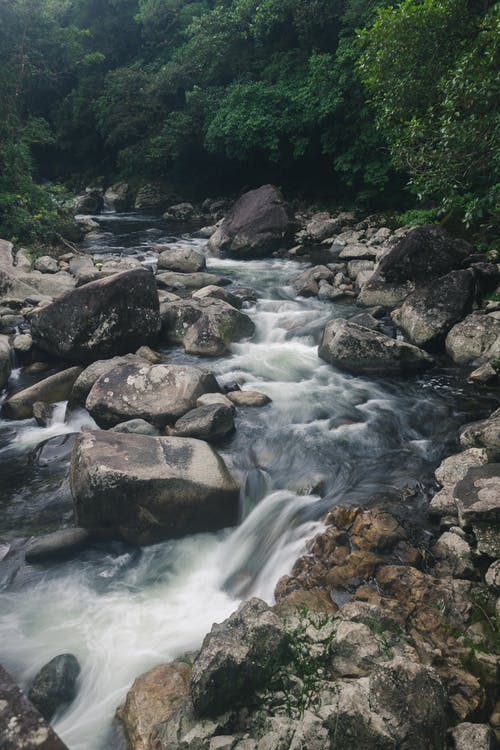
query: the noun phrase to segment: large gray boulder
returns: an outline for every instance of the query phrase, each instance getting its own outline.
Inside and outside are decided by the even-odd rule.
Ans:
[[[32,337],[40,348],[74,362],[86,364],[93,361],[136,350],[140,345],[154,343],[160,326],[158,297],[154,277],[147,269],[142,268],[124,272],[82,286],[40,309],[36,310],[30,317]]]
[[[432,358],[424,351],[412,345],[391,338],[381,333],[342,319],[333,319],[325,327],[319,347],[318,354],[322,359],[339,368],[355,374],[383,374],[394,375],[418,372],[426,369],[434,364]]]
[[[162,427],[176,420],[195,407],[198,397],[207,392],[217,392],[221,390],[213,374],[208,371],[187,365],[157,365],[128,363],[119,365],[101,376],[94,384],[86,400],[86,407],[99,426],[108,428],[131,419],[141,418],[157,426]]]
[[[211,297],[173,301],[161,305],[162,334],[169,342],[182,345],[187,353],[212,356],[218,356],[227,352],[231,343],[253,335],[255,328],[253,321],[246,315],[224,301]]]
[[[291,229],[291,224],[287,206],[278,190],[271,185],[265,185],[255,190],[249,191],[240,197],[208,242],[209,249],[214,253],[223,253],[242,257],[247,256],[264,256],[283,246]]]
[[[233,407],[220,403],[208,405],[198,407],[188,412],[175,423],[173,430],[173,434],[180,437],[191,437],[211,441],[219,440],[225,437],[229,434],[234,431],[234,424]]]
[[[33,680],[28,695],[29,699],[46,720],[50,720],[58,708],[73,701],[77,691],[76,682],[81,669],[74,654],[60,654],[42,667]]]
[[[104,193],[104,207],[112,211],[121,212],[127,211],[131,208],[133,200],[131,189],[128,183],[124,182],[119,182],[110,186]]]
[[[193,273],[203,271],[206,267],[206,261],[205,256],[188,246],[177,246],[173,247],[165,247],[160,254],[158,258],[158,269],[183,273]]]
[[[30,387],[14,394],[2,404],[1,415],[9,419],[30,419],[33,415],[33,407],[36,402],[43,402],[48,404],[68,400],[74,383],[82,371],[80,367],[71,367],[42,380]]]
[[[454,488],[453,495],[458,511],[460,524],[465,527],[471,526],[476,538],[478,551],[493,559],[500,558],[500,463],[493,463],[482,466],[470,468],[465,476]]]
[[[463,320],[455,325],[449,332],[446,338],[446,350],[449,356],[458,364],[467,364],[473,362],[482,363],[500,359],[500,312],[487,313],[475,312],[468,316]]]
[[[105,375],[116,367],[121,364],[136,364],[140,366],[149,364],[147,360],[136,354],[128,354],[103,360],[97,360],[83,370],[74,383],[71,392],[69,402],[70,409],[79,406],[84,406],[87,398],[93,386],[101,376]]]
[[[395,311],[392,316],[397,325],[414,345],[428,349],[435,349],[442,345],[449,330],[470,311],[474,299],[475,289],[474,278],[472,272],[468,270],[453,271],[446,275],[437,279],[427,286],[414,292],[407,297],[400,308]]]
[[[196,714],[200,716],[215,716],[236,707],[252,705],[254,692],[268,680],[273,670],[278,667],[285,654],[287,638],[283,623],[273,611],[262,600],[254,598],[241,604],[237,611],[221,624],[214,624],[211,631],[205,638],[200,652],[193,665],[190,681],[190,692]]]
[[[317,265],[302,272],[292,280],[292,285],[299,295],[306,297],[317,296],[320,290],[320,282],[325,281],[332,284],[336,274],[331,269],[324,265]]]
[[[475,422],[464,426],[461,431],[460,440],[461,445],[465,448],[485,448],[490,457],[500,461],[500,410],[499,408],[486,419]]]
[[[0,389],[4,387],[8,381],[12,369],[11,362],[11,353],[8,336],[0,335]]]
[[[215,531],[236,524],[238,516],[239,488],[222,459],[206,442],[187,438],[167,437],[155,437],[99,431],[83,433],[75,443],[71,459],[70,480],[77,522],[96,536],[103,538],[120,538],[136,544],[147,544],[195,533]]]

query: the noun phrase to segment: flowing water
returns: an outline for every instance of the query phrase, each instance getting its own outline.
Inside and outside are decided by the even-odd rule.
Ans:
[[[194,362],[212,368],[222,385],[235,381],[270,395],[272,403],[265,408],[238,410],[235,435],[219,449],[241,483],[241,522],[238,528],[167,542],[139,550],[121,543],[96,545],[67,563],[30,566],[24,564],[24,548],[31,535],[73,523],[67,475],[71,445],[76,431],[94,426],[89,414],[81,410],[64,422],[65,404],[58,404],[49,427],[39,428],[32,419],[21,422],[0,421],[0,661],[25,687],[42,665],[58,653],[73,652],[82,666],[77,700],[54,719],[54,726],[71,750],[99,750],[111,747],[108,734],[112,716],[134,678],[153,666],[197,648],[214,621],[225,619],[243,598],[255,595],[272,602],[274,586],[305,548],[305,542],[322,528],[320,518],[336,503],[383,504],[410,519],[423,522],[432,472],[442,457],[454,451],[458,426],[488,413],[495,403],[495,393],[470,387],[458,369],[440,364],[429,374],[400,381],[354,377],[336,370],[317,358],[317,344],[322,327],[329,318],[357,313],[355,306],[295,298],[289,280],[301,269],[296,262],[281,260],[244,261],[208,259],[209,269],[231,277],[236,284],[257,288],[260,301],[247,311],[257,325],[254,340],[233,345],[231,356],[218,359],[191,358],[178,349],[164,349],[165,362]],[[110,214],[99,218],[103,233],[87,242],[89,252],[134,255],[148,265],[155,261],[149,246],[157,242],[186,242],[201,250],[205,243],[183,233],[183,227],[166,225],[152,216]],[[10,390],[26,387],[32,380],[16,369],[9,385]]]

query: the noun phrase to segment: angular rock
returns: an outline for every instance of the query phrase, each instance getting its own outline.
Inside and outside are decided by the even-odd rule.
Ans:
[[[491,458],[500,459],[500,409],[498,409],[486,419],[466,425],[461,431],[460,436],[460,443],[465,448],[485,448]]]
[[[74,362],[85,364],[100,359],[136,350],[140,345],[154,343],[160,326],[158,298],[154,278],[150,271],[142,268],[121,273],[80,287],[52,303],[33,313],[30,317],[32,337],[40,348]]]
[[[35,538],[30,544],[25,554],[26,561],[33,564],[56,560],[65,559],[74,555],[86,546],[89,539],[89,535],[86,529],[76,527],[72,528],[64,529]]]
[[[50,256],[46,255],[40,257],[35,260],[34,265],[34,269],[43,273],[55,273],[59,270],[58,265],[56,259]]]
[[[196,407],[206,406],[214,404],[221,404],[231,408],[233,412],[235,408],[233,403],[231,402],[227,396],[221,393],[207,393],[199,397],[196,402]]]
[[[461,526],[472,526],[477,542],[477,547],[480,552],[494,559],[500,557],[500,464],[491,463],[480,467],[474,467],[469,470],[463,479],[454,488],[453,495],[457,505]]]
[[[323,265],[318,265],[304,271],[292,280],[292,285],[299,295],[306,297],[313,296],[317,296],[320,290],[320,281],[333,282],[335,274],[331,269]]]
[[[81,669],[75,656],[71,654],[61,654],[50,660],[36,675],[29,690],[28,698],[46,720],[50,720],[58,708],[73,701],[76,696],[76,682]]]
[[[37,710],[24,695],[21,690],[6,671],[0,665],[0,747],[4,750],[68,750],[67,746],[59,738]]]
[[[192,294],[192,299],[201,299],[206,297],[210,297],[220,299],[238,309],[242,308],[243,301],[241,297],[225,288],[213,285],[206,286],[196,291]]]
[[[376,665],[388,658],[384,653],[382,644],[371,630],[365,624],[346,621],[341,621],[336,630],[331,646],[331,666],[335,674],[341,677],[362,677],[370,674]]]
[[[42,401],[38,401],[33,404],[32,411],[33,417],[38,425],[44,427],[48,426],[52,418],[54,410],[53,404],[49,404]]]
[[[496,594],[500,594],[500,560],[497,560],[491,564],[487,571],[485,575],[485,581],[489,588]]]
[[[188,202],[181,202],[168,207],[167,211],[163,215],[163,219],[172,220],[184,221],[195,218],[197,214],[196,210],[192,204]]]
[[[455,578],[475,578],[475,570],[470,546],[465,539],[461,538],[457,533],[449,532],[445,532],[439,538],[433,548],[433,553],[437,560],[441,561],[437,567],[440,575],[450,575]]]
[[[470,311],[474,299],[475,291],[474,279],[471,272],[462,270],[452,272],[436,280],[427,286],[414,292],[407,297],[400,308],[395,311],[392,316],[397,325],[414,345],[432,350],[441,346],[449,330]]]
[[[449,734],[453,744],[453,750],[495,750],[498,746],[495,736],[490,726],[486,724],[476,724],[464,722],[451,729]]]
[[[487,314],[476,312],[468,316],[463,320],[455,325],[449,332],[446,338],[446,351],[453,361],[459,364],[466,364],[474,362],[483,363],[500,359],[500,313],[495,312]]]
[[[265,394],[255,391],[232,391],[227,394],[227,398],[234,404],[241,407],[262,407],[272,402],[271,398]]]
[[[235,707],[252,704],[254,691],[265,684],[273,670],[278,666],[285,653],[287,639],[283,623],[263,601],[254,598],[241,604],[237,611],[221,624],[214,624],[211,631],[205,638],[200,652],[193,665],[190,681],[190,692],[196,714],[200,716],[215,716]]]
[[[103,432],[83,433],[76,441],[71,460],[70,481],[77,521],[80,525],[102,538],[120,538],[135,544],[148,544],[195,533],[215,531],[235,524],[238,517],[239,488],[222,459],[206,442],[187,438],[142,436]]]
[[[72,389],[70,397],[70,407],[83,406],[93,386],[101,376],[105,375],[116,367],[121,364],[136,364],[140,366],[147,364],[147,360],[141,356],[136,354],[128,354],[123,356],[119,356],[103,360],[97,360],[83,370],[75,382]]]
[[[474,371],[470,373],[468,379],[473,382],[484,383],[492,383],[497,380],[499,373],[491,363],[487,362],[474,370]]]
[[[198,407],[193,410],[188,412],[175,423],[172,434],[179,437],[191,437],[209,441],[215,441],[228,435],[234,431],[234,424],[233,409],[222,404],[214,404]]]
[[[272,185],[265,185],[255,190],[249,191],[240,197],[208,242],[209,249],[216,254],[220,252],[241,257],[250,256],[257,257],[267,255],[283,246],[291,229],[291,224],[287,207],[280,193]]]
[[[167,247],[160,253],[158,260],[158,269],[183,273],[194,273],[202,271],[206,268],[206,261],[205,256],[188,246]]]
[[[147,346],[142,346],[136,351],[136,356],[141,358],[153,364],[161,364],[163,357],[161,353],[154,350]]]
[[[208,371],[186,365],[141,365],[132,363],[119,365],[100,377],[93,386],[86,400],[86,408],[101,427],[112,427],[127,420],[139,418],[159,427],[173,422],[195,407],[197,398],[206,392],[216,392],[220,390],[215,377]]]
[[[34,271],[28,274],[18,274],[19,283],[23,282],[36,290],[38,294],[46,298],[58,298],[72,290],[75,286],[75,280],[70,274],[64,271],[60,271],[50,274]]]
[[[73,202],[73,209],[76,214],[94,214],[99,212],[103,205],[103,198],[101,192],[98,190],[87,188],[87,190],[82,194],[76,197]]]
[[[157,428],[143,419],[132,419],[118,424],[111,429],[112,432],[135,434],[154,436],[159,436],[160,432]]]
[[[44,402],[50,404],[60,401],[67,400],[70,396],[74,383],[82,371],[80,367],[71,367],[47,378],[22,391],[16,393],[5,401],[2,405],[1,412],[3,416],[9,419],[30,419],[33,415],[33,407],[36,402]]]
[[[0,390],[5,386],[9,379],[12,368],[11,353],[8,336],[0,335]]]
[[[381,373],[392,375],[419,372],[433,365],[433,359],[422,350],[412,345],[391,338],[381,333],[342,319],[333,319],[325,327],[319,347],[318,353],[321,358],[333,365],[349,372],[357,374],[376,374]]]
[[[132,194],[129,184],[125,182],[119,182],[110,186],[104,193],[104,207],[110,210],[118,212],[124,212],[129,210],[132,205]]]
[[[222,300],[211,297],[197,299],[181,300],[161,304],[162,333],[168,341],[177,344],[182,344],[187,353],[211,356],[218,356],[227,352],[231,343],[235,342],[253,335],[255,328],[253,321],[246,315]]]

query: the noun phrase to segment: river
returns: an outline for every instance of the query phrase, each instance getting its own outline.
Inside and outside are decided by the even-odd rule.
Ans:
[[[317,358],[317,345],[322,327],[330,317],[348,317],[357,311],[356,306],[296,298],[289,281],[301,268],[297,262],[277,259],[244,261],[208,258],[208,269],[229,276],[237,283],[257,289],[259,301],[247,311],[257,326],[253,340],[233,345],[231,356],[215,359],[192,358],[178,349],[162,348],[166,362],[189,362],[212,368],[222,384],[236,381],[272,397],[269,407],[238,410],[235,435],[219,449],[241,483],[241,522],[238,528],[167,542],[139,550],[120,543],[97,545],[67,563],[27,566],[23,561],[24,548],[31,535],[72,524],[72,508],[67,476],[72,433],[94,424],[86,412],[73,413],[65,423],[65,404],[59,405],[48,428],[38,427],[32,419],[20,422],[0,421],[0,661],[24,687],[44,663],[59,653],[74,652],[82,666],[76,702],[54,718],[54,727],[71,750],[100,750],[111,747],[108,735],[112,717],[134,678],[155,665],[197,648],[214,621],[221,621],[235,609],[241,599],[257,595],[271,602],[275,584],[305,549],[305,541],[322,528],[320,517],[335,503],[384,504],[407,518],[423,523],[433,470],[444,456],[454,452],[459,425],[488,414],[496,403],[493,392],[467,384],[464,372],[444,361],[427,374],[399,380],[361,378],[342,373]],[[148,246],[158,242],[177,242],[203,248],[205,241],[192,238],[184,229],[150,216],[106,214],[98,217],[103,234],[86,242],[88,252],[131,254],[150,264],[155,259]],[[19,389],[34,381],[16,368],[9,388]],[[308,487],[321,488],[320,494],[303,494]]]

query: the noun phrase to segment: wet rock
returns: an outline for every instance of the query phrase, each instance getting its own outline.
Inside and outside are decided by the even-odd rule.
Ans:
[[[39,426],[46,427],[50,422],[52,418],[54,409],[53,404],[49,404],[45,402],[41,401],[36,401],[33,405],[32,411],[34,419]]]
[[[101,191],[90,188],[87,188],[85,192],[74,199],[73,204],[73,209],[76,214],[95,214],[99,212],[103,206],[103,199]]]
[[[362,312],[364,313],[359,313],[349,318],[349,322],[368,328],[372,330],[379,330],[380,322],[372,315],[368,312]]]
[[[191,437],[209,441],[215,441],[225,437],[234,431],[234,424],[233,409],[222,404],[213,404],[199,407],[187,413],[176,422],[173,429],[173,434],[179,437]]]
[[[12,346],[17,356],[23,358],[29,353],[33,346],[33,340],[31,335],[27,333],[19,334],[14,338],[12,342]]]
[[[67,746],[60,739],[46,722],[38,711],[28,700],[7,672],[0,665],[0,747],[4,750],[68,750]]]
[[[286,634],[282,622],[263,601],[255,598],[245,602],[223,623],[214,625],[210,633],[205,637],[200,653],[194,663],[190,681],[190,692],[196,714],[200,716],[216,716],[233,707],[252,704],[254,691],[266,683],[272,669],[277,666],[285,654],[286,642]]]
[[[172,437],[154,437],[103,432],[81,434],[75,444],[71,460],[70,481],[78,524],[102,538],[120,538],[135,544],[147,544],[196,533],[215,531],[235,524],[238,516],[239,489],[221,457],[204,441]]]
[[[162,354],[158,352],[153,350],[147,346],[142,346],[136,351],[136,356],[152,364],[160,364],[163,358]]]
[[[453,750],[495,750],[498,746],[495,736],[490,726],[486,724],[476,724],[464,722],[451,729],[449,733]]]
[[[500,408],[490,415],[487,419],[472,423],[462,428],[460,435],[460,443],[465,448],[469,448],[473,447],[486,449],[491,458],[500,458]]]
[[[400,374],[418,372],[428,368],[433,364],[433,360],[422,350],[414,346],[388,337],[383,334],[342,319],[333,319],[325,327],[318,351],[320,357],[331,364],[349,372],[357,374]]]
[[[231,283],[230,279],[219,275],[207,272],[185,273],[172,272],[169,271],[165,272],[158,272],[156,275],[156,280],[159,287],[168,291],[191,292],[200,289],[209,285],[224,286]]]
[[[136,350],[139,345],[150,344],[156,339],[160,324],[158,299],[153,275],[147,269],[136,269],[115,275],[80,287],[30,315],[32,337],[40,348],[69,360],[86,364],[96,360]]]
[[[257,300],[257,293],[255,289],[246,287],[237,287],[232,289],[232,293],[240,299],[242,303],[247,303],[254,304]]]
[[[229,399],[227,396],[222,393],[206,393],[199,397],[196,401],[196,406],[199,407],[215,404],[221,404],[231,408],[233,412],[235,408],[233,403]]]
[[[407,297],[400,308],[395,311],[392,316],[395,322],[413,344],[428,349],[434,349],[441,346],[449,330],[470,311],[473,302],[475,291],[474,279],[471,272],[462,270],[452,272],[436,280],[427,286],[414,292]]]
[[[227,353],[231,343],[253,335],[255,328],[253,321],[246,315],[222,300],[211,297],[206,297],[199,299],[180,300],[161,304],[162,333],[169,342],[182,345],[187,353],[211,356],[217,356]]]
[[[11,362],[11,354],[8,336],[0,335],[0,389],[4,387],[9,379],[12,367]]]
[[[206,268],[206,261],[205,256],[188,246],[167,247],[160,253],[158,260],[158,269],[183,273],[194,273],[202,271]]]
[[[492,364],[488,362],[475,369],[473,372],[471,372],[468,379],[471,381],[481,383],[492,383],[497,380],[499,374],[495,368]]]
[[[54,464],[59,465],[65,463],[69,465],[69,462],[73,446],[78,433],[70,433],[53,437],[39,443],[33,452],[33,458],[37,465],[41,467],[49,467]]]
[[[241,297],[225,288],[212,285],[207,286],[192,293],[192,299],[200,299],[210,297],[220,299],[239,310],[242,307],[243,301]]]
[[[491,464],[469,469],[463,480],[456,484],[453,495],[457,505],[461,527],[472,526],[477,542],[478,551],[494,559],[500,557],[500,464]]]
[[[82,528],[72,528],[64,529],[38,537],[31,542],[25,554],[26,561],[31,564],[35,564],[44,562],[70,558],[75,555],[87,545],[89,538],[88,531]]]
[[[1,412],[3,416],[9,419],[27,419],[33,417],[33,405],[37,402],[41,401],[50,404],[60,401],[67,400],[70,396],[73,385],[82,371],[80,367],[72,367],[55,374],[43,380],[28,388],[16,393],[5,401],[2,406]]]
[[[81,669],[75,656],[71,654],[62,654],[55,657],[42,668],[35,677],[29,690],[28,698],[46,720],[50,720],[57,710],[64,705],[72,702],[76,696],[77,691],[76,682]]]
[[[132,205],[132,194],[129,184],[125,182],[119,182],[108,187],[104,194],[104,207],[111,211],[122,212],[128,211]]]
[[[191,671],[191,667],[185,663],[176,662],[160,665],[140,676],[136,679],[127,694],[125,702],[117,711],[116,716],[124,728],[131,750],[151,750],[150,738],[152,730],[162,721],[166,721],[188,694],[188,682]]]
[[[160,432],[159,429],[143,419],[133,419],[117,424],[109,431],[121,433],[146,435],[153,436],[159,436]]]
[[[111,427],[130,419],[141,418],[159,427],[173,422],[195,407],[197,398],[204,393],[220,391],[214,376],[208,371],[186,365],[141,365],[132,363],[119,365],[100,377],[93,386],[86,400],[86,408],[100,426]]]
[[[100,377],[107,374],[117,366],[123,364],[136,364],[139,366],[145,365],[148,361],[141,356],[136,354],[126,354],[128,355],[114,357],[109,359],[97,360],[83,370],[75,382],[72,389],[70,397],[70,407],[80,406],[84,406],[88,395],[94,385]]]
[[[267,255],[283,246],[291,229],[291,224],[287,207],[280,193],[272,185],[265,185],[257,189],[250,191],[241,196],[219,226],[208,242],[209,249],[214,253],[221,252],[237,256],[257,256]]]
[[[56,259],[50,256],[46,255],[40,257],[35,260],[34,265],[34,269],[42,273],[57,273],[58,269],[58,265]]]
[[[500,359],[500,314],[495,312],[487,314],[476,312],[468,316],[450,330],[446,338],[446,350],[449,356],[458,364],[467,364],[472,362],[483,363]]]
[[[265,394],[255,391],[232,391],[227,393],[227,397],[234,405],[241,407],[262,407],[272,402],[271,398]]]
[[[335,274],[331,269],[324,265],[318,265],[304,271],[292,280],[292,285],[298,294],[305,297],[318,296],[320,289],[320,281],[333,282]]]

